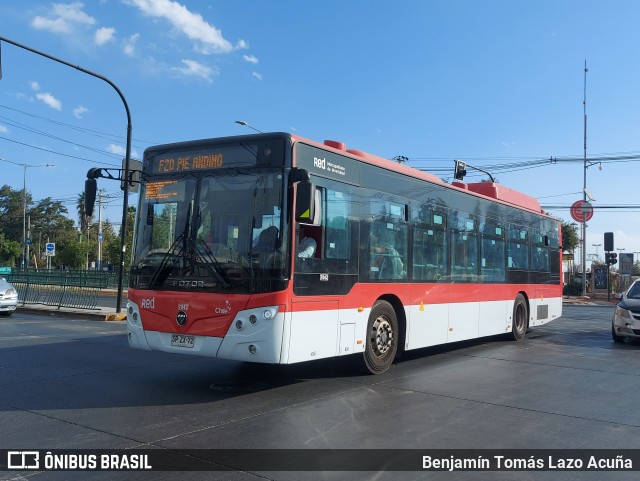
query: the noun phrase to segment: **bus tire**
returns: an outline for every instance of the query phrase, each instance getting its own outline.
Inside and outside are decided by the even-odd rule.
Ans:
[[[391,304],[386,301],[379,301],[374,304],[370,314],[367,327],[365,352],[363,354],[363,366],[370,374],[380,374],[388,370],[395,358],[398,347],[398,340],[399,336],[397,316]]]
[[[522,294],[518,294],[514,304],[512,320],[512,331],[511,336],[513,340],[520,341],[524,339],[528,328],[528,308],[526,300]]]

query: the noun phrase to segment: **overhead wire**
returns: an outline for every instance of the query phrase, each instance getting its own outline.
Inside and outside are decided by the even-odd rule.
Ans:
[[[88,133],[100,138],[104,138],[108,140],[118,140],[124,142],[125,138],[121,135],[103,132],[59,121],[46,117],[38,115],[1,104],[0,103],[0,108],[13,111],[24,115],[51,123],[59,126],[63,126],[71,129],[85,133]],[[144,143],[150,145],[156,144],[159,142],[150,141],[136,138],[132,141]],[[141,149],[143,147],[136,147]]]
[[[17,128],[58,141],[69,144],[86,149],[99,154],[104,155],[111,157],[119,158],[120,156],[112,152],[111,152],[81,144],[44,132],[17,122],[11,120],[7,121],[5,117],[1,116],[0,115],[0,119],[5,119],[4,122],[7,125]]]
[[[483,162],[475,167],[495,173],[509,173],[522,171],[564,163],[585,163],[584,156],[568,156],[543,158],[529,157],[461,157],[467,162]],[[81,148],[86,149],[91,152],[113,158],[121,158],[118,154],[72,141],[25,124],[4,116],[0,116],[0,120],[10,126]],[[0,104],[1,108],[62,127],[109,140],[123,141],[121,136],[66,123]],[[585,159],[589,166],[599,164],[640,162],[640,152],[631,152],[601,153]],[[453,174],[452,166],[432,165],[452,161],[452,159],[421,157],[408,157],[408,162],[418,170],[424,171],[436,174],[448,173]],[[100,165],[120,167],[120,164],[99,161],[46,148],[9,138],[1,135],[0,139],[52,154]],[[597,209],[605,209],[612,212],[640,209],[640,205],[598,205]],[[51,201],[57,201],[66,206],[77,204],[77,197],[68,197],[64,196]],[[569,210],[571,205],[546,205],[542,207],[547,210]],[[473,178],[484,177],[484,173],[470,170],[467,175]],[[105,200],[105,204],[115,207],[114,201],[121,199],[112,199],[112,201]],[[136,138],[137,142],[151,144],[156,143]],[[558,197],[571,194],[559,194],[551,197]],[[507,161],[498,164],[494,161]]]

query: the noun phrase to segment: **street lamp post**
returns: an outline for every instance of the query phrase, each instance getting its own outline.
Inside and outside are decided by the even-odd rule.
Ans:
[[[602,246],[602,244],[592,244],[592,246],[596,247],[596,257],[597,259],[599,255],[598,251],[598,247]]]
[[[54,167],[56,164],[45,164],[17,164],[22,166],[24,170],[23,171],[23,231],[22,268],[29,268],[29,246],[27,243],[26,214],[27,210],[26,193],[26,172],[27,168],[42,167]]]
[[[27,244],[27,225],[26,221],[27,217],[26,213],[27,211],[26,176],[27,168],[44,167],[52,167],[56,165],[52,164],[30,164],[14,162],[0,157],[0,160],[23,167],[23,187],[22,191],[23,203],[23,238],[21,254],[21,269],[28,268],[28,264],[29,250]]]
[[[586,60],[585,59],[584,74],[584,94],[583,101],[584,133],[584,160],[583,199],[586,203],[587,199],[587,170],[588,166],[587,157],[587,124],[586,101],[586,88],[587,72],[588,72]],[[583,213],[581,229],[582,239],[582,296],[586,296],[586,226],[586,214]]]
[[[122,213],[120,255],[120,267],[118,275],[118,287],[116,301],[116,313],[120,314],[121,310],[121,302],[123,291],[123,277],[125,264],[124,260],[126,244],[125,246],[127,227],[128,201],[129,191],[129,182],[131,146],[132,126],[130,109],[124,95],[114,82],[102,75],[51,55],[14,41],[0,35],[0,42],[4,41],[18,47],[72,68],[106,82],[114,89],[120,98],[125,109],[127,120],[127,126],[125,156],[123,169],[124,185],[124,196]]]
[[[249,124],[248,122],[240,120],[236,120],[235,123],[249,128],[259,133],[263,133],[263,132]]]
[[[586,59],[584,65],[584,84],[583,107],[583,130],[584,134],[583,153],[583,201],[586,205],[587,200],[595,201],[596,200],[593,196],[587,189],[587,169],[594,165],[599,164],[601,169],[601,163],[597,162],[590,162],[587,158],[587,122],[586,99],[587,73],[588,71]],[[586,238],[587,224],[586,213],[583,213],[581,224],[582,248],[582,254],[581,252],[583,270],[582,275],[582,295],[586,296]]]

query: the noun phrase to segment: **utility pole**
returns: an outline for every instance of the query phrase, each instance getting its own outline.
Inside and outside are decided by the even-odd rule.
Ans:
[[[101,188],[99,191],[98,222],[98,250],[96,270],[102,270],[102,210],[102,194],[103,190]]]
[[[31,229],[30,214],[28,214],[27,217],[27,228],[25,244],[26,244],[26,265],[27,269],[29,268],[30,258],[31,233]]]
[[[130,165],[132,126],[130,110],[127,102],[123,94],[116,84],[104,76],[46,53],[9,39],[0,35],[0,42],[4,41],[20,48],[57,62],[104,81],[110,85],[116,92],[120,98],[125,109],[127,120],[126,142],[123,177],[128,180],[129,179]],[[121,314],[121,302],[123,291],[123,279],[125,263],[125,257],[128,208],[129,186],[130,182],[124,182],[124,194],[121,227],[122,231],[120,249],[120,266],[118,274],[118,288],[116,302],[116,313]],[[24,261],[24,244],[23,246],[23,263]]]
[[[583,186],[583,201],[587,203],[587,167],[588,169],[587,160],[587,124],[586,101],[586,86],[588,67],[585,59],[584,68],[584,88],[583,105],[584,127],[584,166],[583,173],[584,177]],[[581,234],[582,232],[582,257],[581,261],[582,265],[582,297],[587,295],[586,287],[586,215],[583,212]]]

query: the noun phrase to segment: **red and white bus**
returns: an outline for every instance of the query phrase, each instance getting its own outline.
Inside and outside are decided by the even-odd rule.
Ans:
[[[130,347],[253,362],[287,364],[338,356],[356,356],[371,374],[387,371],[399,351],[506,333],[520,341],[529,327],[542,325],[562,315],[560,223],[543,212],[535,199],[492,182],[448,184],[433,175],[329,141],[320,144],[285,132],[192,141],[152,147],[145,151],[128,295],[128,335]]]

